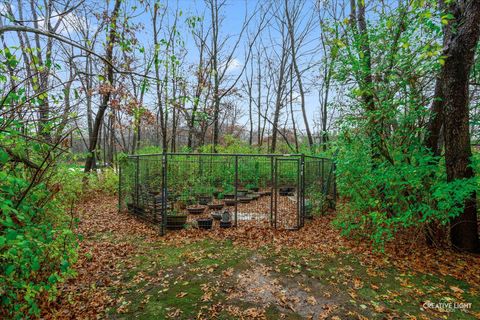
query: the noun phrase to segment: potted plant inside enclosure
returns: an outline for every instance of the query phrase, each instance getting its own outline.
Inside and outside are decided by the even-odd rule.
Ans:
[[[177,199],[177,201],[176,202],[179,209],[182,210],[186,209],[187,207],[192,205],[195,203],[195,199],[188,191],[184,190]]]
[[[187,215],[182,213],[178,213],[175,209],[171,211],[167,212],[166,224],[166,228],[170,230],[178,230],[184,228],[185,225],[187,220]]]
[[[195,185],[194,187],[194,191],[193,191],[197,199],[198,203],[202,205],[206,205],[211,201],[213,197],[213,193],[215,190],[215,188],[208,186],[208,182],[206,181],[199,180]]]
[[[219,199],[220,197],[223,199],[234,199],[235,197],[235,189],[233,185],[231,184],[224,184],[224,190],[223,192],[219,194]]]

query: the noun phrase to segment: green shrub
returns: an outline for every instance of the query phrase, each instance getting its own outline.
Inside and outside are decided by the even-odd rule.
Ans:
[[[70,186],[66,186],[66,193],[60,190],[61,186],[56,182],[50,184],[46,183],[33,184],[28,180],[29,172],[23,165],[8,163],[10,156],[0,147],[0,253],[0,316],[7,318],[27,318],[40,315],[39,300],[47,298],[51,300],[55,298],[57,291],[57,285],[75,274],[72,265],[76,260],[76,238],[72,230],[74,219],[65,209],[70,207],[73,199],[78,193],[70,191]],[[30,185],[34,186],[28,191]]]
[[[397,231],[407,228],[421,228],[424,224],[434,221],[447,224],[449,220],[462,212],[464,199],[477,189],[477,184],[474,179],[464,180],[447,183],[445,174],[444,165],[419,146],[416,150],[412,147],[409,153],[405,153],[400,150],[393,150],[394,164],[388,161],[378,162],[372,161],[369,141],[358,136],[354,139],[347,139],[341,135],[339,142],[339,150],[336,174],[339,192],[344,199],[338,206],[338,214],[335,224],[342,229],[343,234],[356,235],[366,235],[381,248],[385,242],[392,239]]]
[[[113,168],[106,168],[100,172],[93,174],[88,175],[89,179],[88,180],[88,187],[90,190],[103,192],[110,195],[115,195],[118,193],[119,177],[117,173],[115,172]]]

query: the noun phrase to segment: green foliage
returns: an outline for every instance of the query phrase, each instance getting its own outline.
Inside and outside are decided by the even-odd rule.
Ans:
[[[396,232],[401,229],[422,227],[422,225],[434,221],[438,221],[445,225],[451,218],[460,214],[463,210],[463,202],[477,187],[477,182],[473,179],[447,183],[443,166],[426,151],[420,148],[405,155],[401,150],[394,153],[395,164],[385,161],[378,163],[372,162],[369,143],[360,137],[354,140],[347,139],[341,135],[339,142],[341,146],[337,161],[337,178],[339,191],[346,200],[339,205],[339,213],[336,224],[344,234],[369,235],[371,239],[381,247],[386,241],[391,240]]]
[[[8,164],[9,158],[4,149],[0,147],[0,224],[0,283],[1,299],[0,303],[3,316],[10,318],[23,318],[40,315],[38,300],[42,298],[54,299],[57,292],[57,285],[75,274],[71,266],[76,261],[76,238],[72,231],[74,221],[73,216],[67,215],[65,211],[73,202],[77,194],[74,190],[75,183],[63,184],[64,190],[57,191],[59,184],[41,183],[33,186],[29,192],[25,192],[30,185],[28,170],[22,165]],[[69,170],[57,173],[52,180],[70,181],[64,174]]]
[[[441,48],[439,33],[441,29],[427,6],[426,8],[395,9],[391,14],[380,14],[368,27],[368,37],[371,50],[371,69],[369,69],[364,50],[366,38],[357,32],[347,20],[344,24],[348,31],[344,37],[337,39],[339,51],[335,77],[340,83],[355,79],[355,85],[351,86],[348,103],[344,106],[347,117],[342,119],[342,130],[336,143],[339,152],[336,173],[339,191],[346,199],[339,207],[339,215],[336,223],[344,234],[367,235],[381,248],[385,241],[391,240],[399,230],[409,228],[422,228],[426,223],[437,221],[444,224],[462,212],[464,200],[478,187],[473,179],[447,183],[444,167],[439,158],[435,158],[424,147],[425,127],[429,114],[426,107],[429,103],[423,95],[421,88],[427,85],[424,81],[437,72],[442,63]],[[374,81],[370,84],[365,80],[370,74]]]
[[[40,316],[39,302],[46,302],[56,297],[58,284],[75,274],[72,268],[77,256],[76,248],[77,244],[76,237],[72,230],[76,221],[73,214],[72,209],[81,195],[81,185],[69,168],[56,165],[63,159],[61,150],[52,142],[45,142],[44,136],[53,135],[52,128],[58,126],[59,119],[43,122],[39,132],[36,124],[25,119],[17,120],[16,113],[28,101],[29,107],[34,108],[45,104],[45,100],[51,98],[51,107],[57,102],[47,91],[31,96],[23,86],[15,86],[9,91],[0,86],[0,95],[2,114],[0,118],[0,318],[11,319],[26,319]],[[6,67],[16,68],[18,58],[6,48],[0,52],[3,59],[0,68],[1,73],[17,73]],[[31,68],[48,72],[53,62],[47,60],[45,65],[41,65],[37,58],[33,58]],[[31,79],[33,89],[38,90],[38,77],[34,74]],[[28,54],[37,49],[23,48]],[[6,77],[0,77],[0,83],[6,82]],[[16,110],[12,114],[8,109]]]
[[[118,191],[119,177],[117,173],[115,172],[113,168],[107,168],[97,173],[88,175],[88,184],[87,188],[90,190],[100,192],[111,195],[116,195]]]

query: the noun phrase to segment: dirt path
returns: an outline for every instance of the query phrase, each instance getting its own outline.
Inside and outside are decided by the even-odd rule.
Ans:
[[[440,319],[445,318],[472,319],[479,315],[479,287],[478,258],[449,253],[449,259],[427,248],[417,248],[407,253],[404,246],[388,247],[386,254],[373,254],[367,244],[347,242],[330,224],[331,216],[316,218],[299,232],[283,232],[247,227],[215,231],[183,230],[160,237],[155,229],[127,215],[116,213],[116,198],[99,195],[84,203],[79,210],[80,221],[78,231],[82,238],[77,266],[78,276],[63,285],[59,301],[50,306],[44,318],[96,319],[100,318],[129,319],[329,319],[384,319],[395,318]],[[428,303],[449,302],[472,303],[470,308],[450,310],[423,307]],[[431,259],[420,259],[419,254]]]

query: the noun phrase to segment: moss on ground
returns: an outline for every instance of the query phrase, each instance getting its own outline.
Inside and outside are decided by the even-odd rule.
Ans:
[[[232,287],[234,275],[250,270],[255,262],[270,267],[274,278],[286,288],[293,286],[304,288],[310,296],[316,297],[320,304],[324,298],[334,302],[330,316],[336,315],[342,319],[364,317],[371,319],[382,319],[389,315],[402,318],[411,317],[434,319],[475,319],[474,312],[479,312],[480,300],[477,292],[466,283],[450,277],[418,273],[402,273],[394,268],[383,268],[372,265],[363,265],[354,256],[344,253],[325,255],[313,253],[307,250],[299,250],[287,249],[276,251],[271,247],[265,247],[255,251],[234,245],[230,241],[216,242],[209,239],[182,245],[168,245],[162,242],[145,244],[139,244],[139,254],[133,259],[133,267],[126,267],[121,279],[125,286],[121,288],[111,288],[112,295],[118,302],[116,308],[112,308],[109,313],[111,317],[123,319],[189,319],[196,318],[200,312],[206,315],[219,304],[231,306],[241,312],[257,308],[262,309],[267,319],[302,319],[301,313],[296,310],[289,310],[277,305],[261,305],[239,299],[227,300],[226,290]],[[458,309],[450,312],[422,307],[427,300],[434,303],[445,302],[466,302],[473,304],[466,314]],[[238,318],[224,309],[218,312],[218,319],[234,319]],[[225,272],[232,276],[225,277]]]

